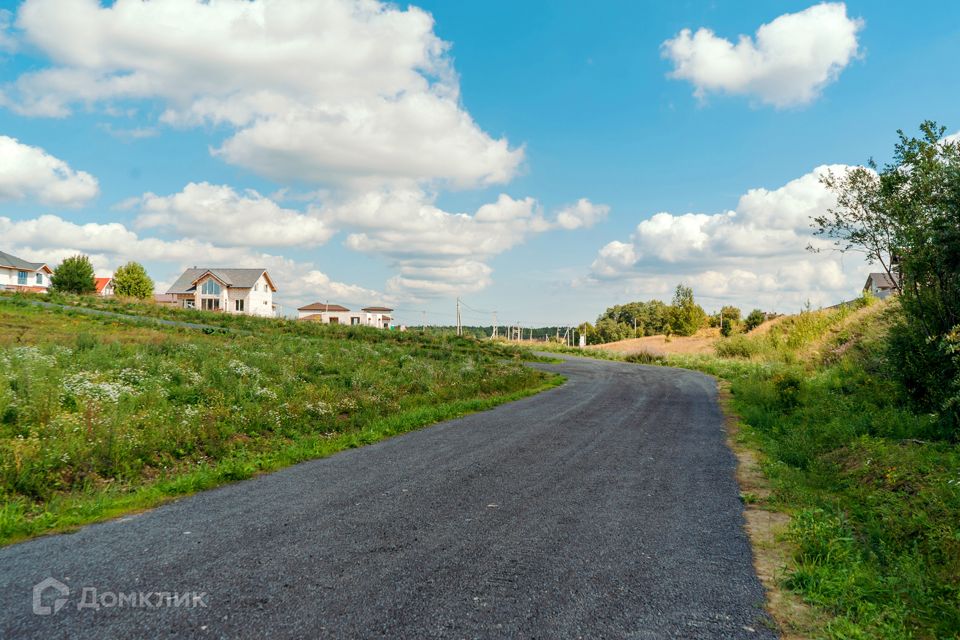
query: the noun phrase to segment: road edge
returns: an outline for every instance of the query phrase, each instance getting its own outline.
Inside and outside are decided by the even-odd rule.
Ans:
[[[764,608],[777,625],[777,630],[783,640],[807,640],[821,626],[814,623],[818,613],[797,595],[782,586],[782,580],[792,560],[794,548],[785,535],[791,521],[790,515],[771,506],[768,501],[773,491],[772,485],[762,470],[762,454],[748,443],[742,434],[743,424],[733,405],[733,398],[728,381],[717,379],[718,403],[722,411],[727,445],[737,459],[735,475],[743,505],[744,528],[751,545],[754,569],[763,586],[765,594]]]

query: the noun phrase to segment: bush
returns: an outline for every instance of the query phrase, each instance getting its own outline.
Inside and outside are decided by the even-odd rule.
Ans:
[[[76,255],[67,258],[56,268],[51,279],[51,286],[54,291],[62,293],[83,294],[93,293],[96,289],[94,269],[88,257],[84,255]]]
[[[761,325],[766,319],[766,314],[759,309],[754,309],[747,316],[744,323],[744,327],[746,331],[750,331]]]
[[[725,358],[750,358],[764,351],[761,343],[744,335],[736,335],[723,340],[717,341],[714,346],[715,353],[720,357]]]
[[[644,351],[639,352],[627,355],[624,359],[627,362],[638,364],[663,364],[666,362],[666,358],[660,354],[656,354]]]
[[[117,296],[147,299],[153,296],[154,284],[147,274],[143,266],[136,262],[129,262],[117,269],[113,277],[113,283],[114,291]]]

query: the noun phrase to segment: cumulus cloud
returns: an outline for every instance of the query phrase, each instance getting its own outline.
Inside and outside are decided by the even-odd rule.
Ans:
[[[461,188],[509,181],[523,161],[524,151],[482,131],[460,104],[458,80],[448,53],[449,45],[434,34],[432,16],[417,7],[402,8],[373,0],[223,0],[214,3],[195,0],[119,0],[104,7],[96,0],[25,0],[16,20],[26,39],[50,58],[54,66],[23,74],[4,89],[7,104],[24,115],[67,116],[76,105],[107,107],[119,100],[156,99],[167,105],[160,120],[174,126],[224,125],[234,132],[214,154],[270,177],[336,183],[410,181],[438,181]]]
[[[700,28],[696,32],[686,29],[662,44],[662,54],[675,65],[670,77],[691,81],[695,88],[695,96],[701,99],[713,92],[755,96],[765,103],[781,108],[806,104],[817,98],[825,86],[836,80],[841,72],[859,53],[858,33],[863,27],[863,20],[848,18],[845,3],[821,3],[796,13],[782,15],[758,28],[754,38],[742,34],[736,43],[717,35],[708,28]]]
[[[448,212],[434,205],[434,197],[419,189],[392,189],[366,193],[340,202],[313,208],[309,212],[333,226],[350,230],[344,244],[355,251],[385,256],[399,273],[388,282],[388,289],[395,293],[418,297],[453,294],[481,290],[491,283],[492,270],[487,263],[490,259],[522,243],[532,235],[558,228],[573,228],[592,225],[608,208],[604,205],[595,205],[584,199],[576,205],[559,211],[553,219],[546,218],[534,198],[516,199],[503,193],[493,202],[482,205],[473,214]]]
[[[605,218],[609,212],[609,207],[605,205],[591,203],[587,198],[582,198],[574,204],[563,208],[557,213],[556,220],[558,226],[564,229],[568,229],[589,228]]]
[[[136,220],[136,227],[170,229],[188,237],[202,238],[214,235],[220,243],[247,246],[316,246],[324,243],[335,233],[321,219],[290,209],[282,208],[273,201],[252,190],[239,194],[230,187],[203,183],[189,183],[181,192],[168,196],[160,196],[150,193],[144,195],[138,204],[140,213]]]
[[[98,181],[87,172],[73,170],[67,163],[49,154],[41,148],[24,144],[14,138],[0,135],[0,200],[20,200],[31,198],[45,204],[65,206],[78,206],[95,197],[99,193]]]
[[[861,260],[847,258],[829,251],[814,256],[805,249],[809,244],[828,251],[833,244],[812,234],[810,217],[822,213],[836,204],[834,196],[821,184],[820,178],[828,171],[838,174],[850,169],[845,165],[822,166],[776,189],[753,188],[741,197],[734,210],[711,214],[694,213],[678,214],[660,212],[639,223],[628,241],[613,241],[601,248],[591,267],[589,282],[626,285],[629,290],[648,297],[669,296],[671,287],[681,281],[691,283],[699,295],[715,303],[732,302],[748,307],[762,306],[767,309],[794,310],[809,300],[815,304],[832,304],[852,298],[859,291],[866,269]]]

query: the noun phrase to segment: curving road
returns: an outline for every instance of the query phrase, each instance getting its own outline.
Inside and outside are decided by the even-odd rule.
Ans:
[[[764,592],[753,570],[733,471],[736,460],[726,447],[713,379],[694,372],[572,358],[559,365],[537,365],[568,376],[566,385],[524,400],[362,448],[186,498],[150,512],[0,549],[0,638],[270,637],[405,638],[774,638],[762,607]],[[38,605],[52,607],[48,616],[33,613],[32,586],[50,576],[70,589],[55,614],[56,587],[44,589]]]

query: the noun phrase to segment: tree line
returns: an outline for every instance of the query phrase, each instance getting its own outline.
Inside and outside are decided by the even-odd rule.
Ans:
[[[671,305],[658,300],[632,302],[611,307],[598,317],[595,324],[583,323],[578,330],[586,336],[589,344],[604,343],[639,337],[658,335],[691,336],[704,327],[719,327],[723,336],[751,330],[766,320],[769,314],[755,308],[744,318],[739,307],[725,306],[717,313],[709,316],[696,301],[692,288],[682,283],[677,285]]]

